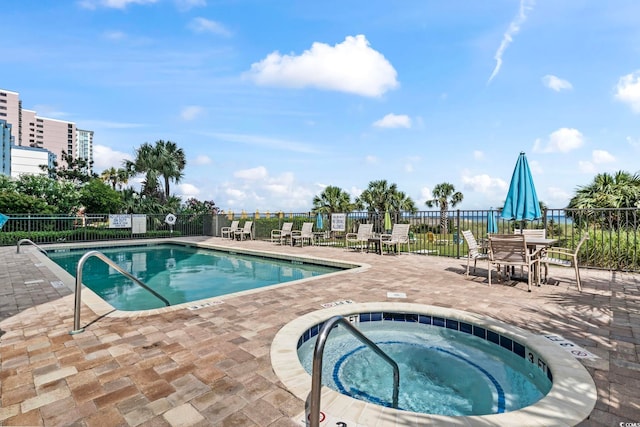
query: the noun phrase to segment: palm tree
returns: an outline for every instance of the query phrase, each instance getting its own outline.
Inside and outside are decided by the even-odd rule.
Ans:
[[[323,192],[313,198],[313,212],[315,213],[328,214],[329,216],[333,213],[340,212],[348,212],[352,209],[352,205],[350,195],[339,187],[333,186],[327,186],[323,191]]]
[[[434,207],[434,205],[438,205],[440,209],[440,225],[442,234],[448,234],[448,212],[449,206],[454,207],[463,200],[463,195],[461,192],[457,192],[452,184],[445,182],[443,183],[437,184],[432,192],[433,199],[427,200],[425,204],[429,207]]]
[[[602,226],[617,227],[622,219],[614,211],[594,211],[594,209],[607,209],[640,208],[640,175],[623,171],[619,171],[612,175],[607,173],[597,174],[592,183],[578,188],[574,197],[570,200],[568,208],[576,210],[567,211],[567,215],[575,220],[578,224],[583,218],[579,217],[585,215],[600,222]]]
[[[371,181],[368,186],[355,201],[355,206],[360,209],[366,209],[370,216],[381,218],[385,212],[390,211],[397,215],[401,211],[408,211],[413,213],[417,211],[415,204],[412,199],[403,192],[399,191],[395,183],[390,184],[385,180],[378,180],[376,181]]]
[[[145,174],[145,178],[142,184],[142,194],[153,197],[157,197],[165,201],[170,198],[170,181],[173,180],[177,183],[184,177],[183,171],[186,165],[186,160],[184,151],[177,147],[176,143],[169,141],[159,140],[153,145],[146,143],[142,144],[136,151],[135,161],[125,161],[124,165],[126,170],[131,170],[137,173],[141,173]],[[159,182],[161,176],[164,184],[162,190]]]
[[[106,183],[110,183],[113,189],[115,190],[116,184],[118,179],[117,172],[117,171],[114,166],[110,168],[106,169],[101,173],[100,178]]]

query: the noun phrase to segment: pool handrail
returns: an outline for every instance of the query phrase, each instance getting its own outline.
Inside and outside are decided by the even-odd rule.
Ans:
[[[393,408],[397,409],[398,405],[399,383],[400,379],[398,364],[392,359],[379,347],[342,316],[338,316],[330,317],[323,325],[318,334],[314,350],[312,365],[312,384],[310,394],[310,400],[308,421],[311,427],[319,427],[320,419],[321,384],[322,374],[322,364],[324,348],[330,332],[337,324],[341,324],[353,335],[370,348],[393,368],[393,391],[392,404]]]
[[[82,272],[83,266],[87,259],[94,256],[100,259],[111,267],[136,283],[164,302],[167,307],[171,305],[169,301],[138,279],[123,269],[101,252],[93,250],[86,253],[79,259],[76,271],[75,296],[74,317],[74,330],[70,331],[70,334],[75,334],[83,332],[84,328],[80,328],[81,293],[82,283]]]
[[[39,251],[48,256],[48,254],[46,251],[31,240],[26,238],[22,239],[17,242],[17,252],[15,253],[20,253],[20,247],[22,243],[29,243],[38,249]]]

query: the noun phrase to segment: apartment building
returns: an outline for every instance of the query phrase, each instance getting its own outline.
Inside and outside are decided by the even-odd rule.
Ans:
[[[81,158],[87,160],[93,160],[93,131],[77,130],[75,123],[71,122],[38,116],[36,111],[22,108],[22,102],[17,92],[0,89],[0,119],[10,125],[11,143],[15,146],[42,149],[52,153],[60,159],[58,163],[63,162],[61,158],[62,153],[70,154],[74,159]],[[21,152],[35,155],[36,151],[32,153],[28,150]],[[40,154],[36,156],[42,160],[44,156]],[[63,163],[58,166],[68,166]],[[86,172],[92,173],[92,169]]]

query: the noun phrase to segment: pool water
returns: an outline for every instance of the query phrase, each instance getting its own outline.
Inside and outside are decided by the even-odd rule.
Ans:
[[[172,305],[189,302],[316,276],[343,270],[342,268],[255,256],[171,244],[145,245],[96,249],[168,300]],[[84,284],[117,309],[127,311],[165,307],[164,303],[147,291],[96,257],[89,257],[83,266],[82,279]],[[78,261],[89,249],[66,249],[49,252],[51,260],[75,277]]]
[[[358,329],[374,342],[398,364],[400,372],[400,381],[398,409],[421,413],[458,416],[496,414],[516,410],[537,402],[550,390],[552,384],[542,371],[521,357],[490,342],[472,335],[440,327],[415,323],[387,322],[367,322],[357,324]],[[339,326],[331,332],[325,346],[322,377],[324,385],[351,397],[384,406],[391,406],[393,387],[393,372],[390,366],[372,351]],[[298,352],[301,363],[310,375],[315,341],[314,337],[301,345]]]

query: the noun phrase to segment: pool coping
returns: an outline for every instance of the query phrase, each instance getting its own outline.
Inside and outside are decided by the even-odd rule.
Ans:
[[[514,425],[545,426],[552,425],[569,426],[577,424],[587,418],[595,406],[597,395],[595,384],[585,367],[573,357],[553,343],[541,336],[532,334],[520,328],[488,317],[454,309],[420,304],[395,302],[369,302],[321,309],[302,316],[282,327],[275,336],[270,351],[272,366],[279,379],[291,393],[306,402],[311,388],[311,377],[301,365],[297,351],[297,343],[304,332],[336,315],[347,316],[365,312],[381,311],[422,314],[458,320],[487,328],[523,343],[543,357],[553,374],[552,388],[544,397],[534,404],[518,410],[505,413],[479,416],[456,417],[409,412],[372,404],[349,397],[323,385],[321,395],[321,409],[326,416],[326,421],[336,421],[345,422],[349,425],[363,426],[374,425],[378,426],[445,425],[465,425],[476,426],[499,425],[510,426]],[[305,417],[303,413],[297,421],[301,423]]]
[[[334,259],[313,257],[305,255],[293,255],[281,252],[235,248],[190,240],[183,240],[179,238],[115,241],[57,243],[40,246],[45,250],[72,249],[84,248],[93,250],[97,247],[110,247],[133,246],[160,244],[177,244],[185,246],[216,250],[224,252],[298,261],[315,264],[346,268],[345,270],[266,286],[219,296],[148,310],[127,311],[119,310],[107,302],[85,285],[82,286],[81,295],[82,302],[100,317],[124,318],[145,317],[185,309],[192,310],[213,305],[222,304],[226,300],[277,288],[299,284],[336,275],[349,274],[356,274],[370,268],[370,264],[358,262],[347,262]],[[40,262],[52,271],[66,287],[75,293],[76,280],[74,276],[70,274],[40,251],[33,248],[32,252]]]

